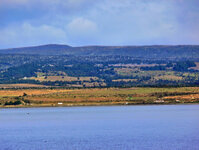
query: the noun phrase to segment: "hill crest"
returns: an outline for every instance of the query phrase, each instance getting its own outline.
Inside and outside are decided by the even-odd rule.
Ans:
[[[164,45],[132,46],[92,46],[72,47],[67,45],[51,44],[47,44],[49,45],[45,45],[26,47],[16,48],[2,49],[0,50],[0,54],[15,54],[36,55],[74,55],[85,56],[83,55],[90,56],[104,56],[111,55],[132,56],[136,57],[153,58],[177,57],[181,57],[181,58],[185,57],[194,58],[199,58],[199,45]]]

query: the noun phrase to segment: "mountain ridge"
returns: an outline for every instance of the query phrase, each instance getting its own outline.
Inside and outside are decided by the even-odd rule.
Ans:
[[[45,45],[27,47],[15,48],[4,49],[0,49],[0,54],[16,54],[37,55],[77,55],[83,56],[81,55],[91,56],[95,55],[96,56],[120,55],[125,56],[131,56],[149,58],[153,58],[160,57],[158,58],[176,57],[180,57],[199,58],[199,45],[155,45],[133,46],[85,46],[73,47],[68,45],[52,44],[49,44]]]

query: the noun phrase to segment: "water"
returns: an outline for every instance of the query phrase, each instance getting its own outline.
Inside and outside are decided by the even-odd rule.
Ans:
[[[96,107],[76,107],[54,108],[32,108],[10,109],[0,109],[0,150],[71,150],[148,150],[199,150],[199,105],[159,105],[155,106],[149,105],[147,106],[118,106]]]

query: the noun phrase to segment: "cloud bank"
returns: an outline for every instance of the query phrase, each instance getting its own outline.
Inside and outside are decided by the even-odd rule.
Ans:
[[[68,44],[73,46],[88,45],[150,45],[183,44],[199,44],[199,0],[114,0],[50,0],[0,0],[0,48],[4,48],[25,46],[55,43]]]

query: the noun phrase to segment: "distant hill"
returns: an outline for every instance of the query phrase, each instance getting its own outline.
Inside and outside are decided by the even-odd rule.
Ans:
[[[8,49],[4,49],[0,50],[0,54],[29,54],[33,55],[31,54],[42,55],[61,55],[67,51],[72,47],[65,45],[49,44],[51,45],[45,45],[29,47],[15,48]]]
[[[14,48],[8,49],[4,49],[0,50],[0,54],[28,54],[33,55],[31,54],[42,55],[76,55],[85,56],[83,55],[90,56],[102,56],[115,55],[128,56],[132,56],[146,58],[191,58],[198,59],[199,57],[199,45],[183,45],[171,46],[167,45],[153,46],[91,46],[77,47],[73,47],[66,45],[61,45],[52,44],[48,45],[45,45],[32,47]]]

